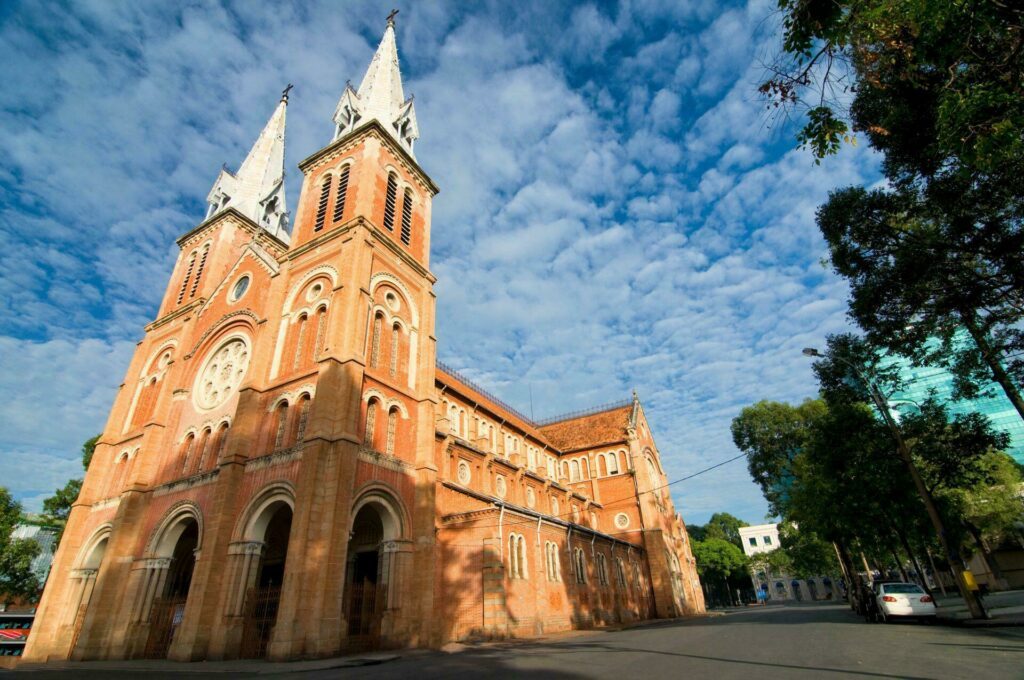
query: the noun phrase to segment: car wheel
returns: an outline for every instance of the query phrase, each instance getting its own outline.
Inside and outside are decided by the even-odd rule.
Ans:
[[[879,611],[880,622],[886,624],[890,623],[890,621],[884,611]]]

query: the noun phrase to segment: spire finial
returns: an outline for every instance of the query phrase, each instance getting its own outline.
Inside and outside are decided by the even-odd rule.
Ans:
[[[293,88],[293,84],[289,83],[282,92],[281,101],[287,104],[289,99],[289,93]]]
[[[387,17],[387,25],[393,28],[395,24],[395,16],[399,13],[399,9],[393,9]]]

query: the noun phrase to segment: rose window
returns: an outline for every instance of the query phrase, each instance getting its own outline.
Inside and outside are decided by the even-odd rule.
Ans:
[[[196,403],[200,408],[211,409],[225,402],[235,391],[245,375],[251,355],[247,344],[242,338],[233,338],[216,350],[208,360],[197,381],[195,392]]]

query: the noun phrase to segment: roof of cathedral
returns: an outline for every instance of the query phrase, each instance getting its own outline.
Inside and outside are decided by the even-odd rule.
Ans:
[[[284,178],[284,163],[286,116],[288,96],[284,94],[275,110],[236,173],[232,173],[225,166],[220,172],[206,200],[212,205],[208,218],[225,208],[232,207],[287,244],[289,239],[287,231],[287,214]]]
[[[546,420],[537,423],[441,362],[438,362],[436,380],[519,428],[535,439],[549,445],[557,452],[567,452],[625,441],[636,398],[586,411]]]
[[[539,429],[552,444],[562,451],[571,451],[624,441],[626,437],[629,421],[633,408],[633,401],[620,405],[616,405],[608,409],[555,422],[541,426]]]
[[[393,19],[390,15],[383,36],[357,91],[347,84],[337,106],[334,118],[337,128],[335,140],[373,120],[379,121],[384,129],[412,156],[413,142],[419,137],[412,96],[406,101],[403,91]]]

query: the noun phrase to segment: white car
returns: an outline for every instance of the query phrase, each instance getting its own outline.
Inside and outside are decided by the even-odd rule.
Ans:
[[[924,591],[919,585],[912,583],[883,583],[876,586],[875,593],[877,608],[877,616],[883,622],[888,622],[894,618],[911,617],[934,620],[937,615],[937,611],[933,598]]]

